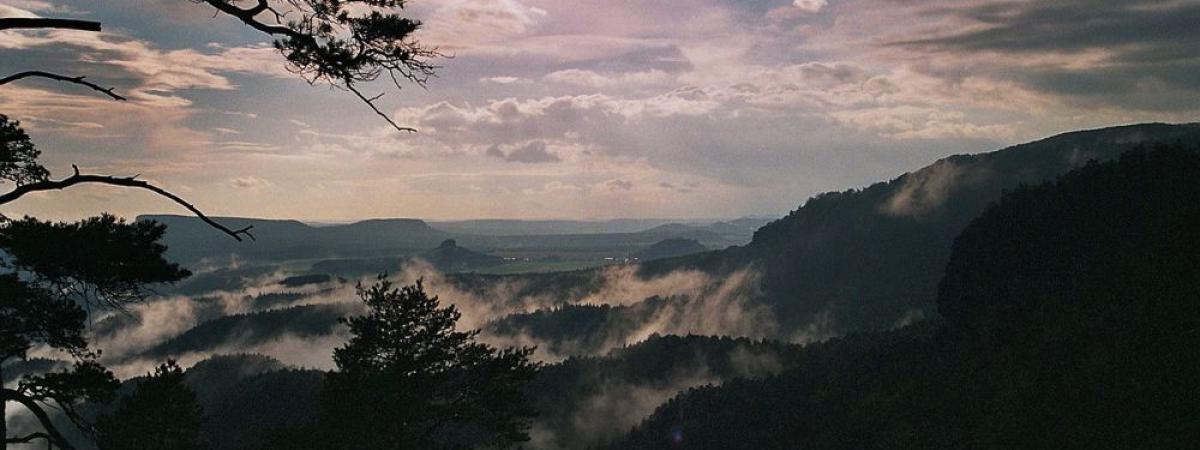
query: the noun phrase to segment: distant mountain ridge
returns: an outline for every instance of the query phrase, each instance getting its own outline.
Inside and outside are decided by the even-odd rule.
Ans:
[[[667,448],[678,435],[693,449],[793,449],[798,441],[814,448],[1193,448],[1200,437],[1195,399],[1200,397],[1200,364],[1195,350],[1200,344],[1200,250],[1200,142],[1190,141],[1127,151],[1116,161],[1087,164],[1052,181],[1011,190],[970,223],[957,237],[936,297],[941,318],[890,331],[856,334],[803,347],[791,369],[773,377],[689,390],[662,405],[625,439],[610,443],[613,449]]]
[[[699,254],[642,263],[637,271],[644,279],[680,269],[697,269],[718,276],[753,265],[762,271],[762,300],[773,307],[784,331],[819,323],[837,333],[891,328],[916,318],[936,316],[933,304],[937,283],[946,264],[954,237],[1005,190],[1054,178],[1093,159],[1107,161],[1136,146],[1161,142],[1200,142],[1200,124],[1141,124],[1067,133],[987,153],[949,156],[921,169],[863,188],[817,195],[789,215],[759,228],[749,244]],[[240,246],[191,217],[164,216],[170,220],[166,238],[171,253],[216,257],[236,253],[275,258],[304,257],[315,259],[358,258],[391,258],[416,255],[450,238],[462,245],[487,254],[503,248],[532,249],[544,248],[615,249],[631,255],[655,242],[671,238],[693,239],[710,248],[723,248],[707,241],[720,238],[717,223],[704,227],[682,224],[665,224],[637,233],[502,236],[452,235],[415,220],[373,221],[369,223],[311,227],[296,221],[255,221],[231,218],[231,227],[255,223],[260,242]],[[316,236],[321,232],[335,232],[336,237]],[[364,242],[362,235],[375,236]]]
[[[254,242],[239,243],[214,231],[195,217],[174,215],[142,215],[136,220],[155,220],[168,226],[164,240],[168,247],[168,258],[184,262],[193,262],[206,258],[220,258],[235,254],[240,257],[278,260],[308,258],[330,258],[345,254],[360,255],[367,254],[384,255],[399,250],[431,248],[451,236],[447,233],[433,229],[420,219],[376,219],[346,224],[322,226],[311,226],[295,220],[279,220],[230,217],[214,217],[213,219],[232,228],[253,227]]]
[[[661,240],[675,238],[692,239],[714,248],[747,243],[757,226],[766,223],[766,219],[746,218],[710,224],[661,223],[658,219],[637,220],[631,219],[620,221],[621,227],[648,225],[634,232],[528,234],[524,232],[498,235],[466,234],[440,230],[419,219],[374,219],[345,224],[311,225],[299,221],[229,217],[216,217],[212,219],[232,228],[251,227],[256,240],[238,243],[215,231],[195,217],[176,215],[142,215],[136,220],[154,220],[168,225],[164,241],[168,247],[168,258],[187,264],[207,260],[221,264],[234,255],[239,259],[274,261],[302,259],[397,259],[422,255],[425,251],[451,239],[464,246],[486,253],[499,249],[551,249],[589,251],[605,251],[613,256],[628,255]],[[573,230],[585,222],[560,222],[530,221],[525,231],[542,231],[546,227],[562,223],[566,230]],[[479,221],[517,226],[522,221]],[[488,227],[477,227],[482,232]]]
[[[660,259],[676,257],[708,251],[709,249],[695,240],[678,238],[670,238],[656,243],[636,253],[634,257],[641,261],[650,261]]]
[[[919,170],[864,188],[816,195],[787,216],[759,228],[750,244],[720,251],[642,264],[640,273],[644,278],[683,268],[695,268],[719,275],[753,264],[763,271],[763,300],[773,306],[786,328],[797,328],[820,322],[841,332],[888,329],[917,317],[935,317],[934,298],[955,237],[1006,190],[1053,179],[1093,159],[1106,162],[1135,147],[1157,143],[1200,143],[1200,124],[1141,124],[1067,133],[987,153],[949,156]]]
[[[482,219],[455,221],[430,221],[430,227],[452,233],[492,236],[527,236],[546,235],[636,233],[645,231],[662,225],[677,224],[706,228],[715,226],[726,233],[737,234],[744,233],[748,236],[759,227],[774,219],[754,216],[749,216],[725,221],[715,219],[691,219],[687,220],[651,218],[643,219],[579,220],[531,220],[509,219]]]

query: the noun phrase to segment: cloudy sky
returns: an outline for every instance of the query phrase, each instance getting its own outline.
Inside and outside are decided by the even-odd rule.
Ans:
[[[331,220],[373,217],[478,218],[734,217],[753,214],[783,215],[817,192],[857,187],[901,174],[951,154],[981,152],[1070,130],[1148,121],[1191,122],[1200,116],[1200,2],[1079,0],[411,0],[407,12],[425,23],[420,40],[451,55],[425,90],[414,85],[399,91],[385,83],[362,87],[367,93],[386,92],[380,107],[420,133],[404,135],[390,128],[349,93],[308,84],[288,72],[264,36],[188,0],[0,0],[0,16],[72,17],[103,21],[105,32],[0,32],[0,75],[33,68],[86,76],[129,97],[129,102],[114,102],[77,86],[31,79],[0,87],[0,112],[21,120],[58,176],[68,175],[71,163],[93,173],[136,174],[170,188],[212,214]],[[154,195],[99,187],[27,197],[4,211],[67,219],[107,211],[127,215],[181,211]]]

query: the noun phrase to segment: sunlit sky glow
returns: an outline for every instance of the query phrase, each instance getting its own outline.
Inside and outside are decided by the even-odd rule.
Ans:
[[[348,93],[310,85],[289,73],[265,37],[202,5],[183,0],[128,0],[86,1],[0,0],[0,16],[70,17],[101,20],[106,32],[0,32],[0,73],[39,69],[86,76],[131,98],[117,103],[75,86],[31,79],[0,87],[0,112],[21,119],[57,177],[69,174],[72,162],[91,172],[144,175],[214,214],[328,220],[375,217],[478,218],[734,217],[752,214],[782,215],[816,192],[857,187],[898,175],[950,154],[980,152],[1071,130],[1146,121],[1191,122],[1200,117],[1200,1],[818,0],[412,0],[408,12],[426,23],[420,39],[453,55],[424,90],[412,85],[399,92],[382,81],[363,90],[388,93],[380,103],[400,123],[421,129],[417,135],[396,133]],[[99,187],[32,196],[6,207],[5,213],[70,219],[109,210],[122,215],[181,211],[153,195]]]

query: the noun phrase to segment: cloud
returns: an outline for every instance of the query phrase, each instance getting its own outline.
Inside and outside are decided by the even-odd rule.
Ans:
[[[964,186],[969,186],[984,180],[991,176],[991,172],[984,168],[960,165],[949,159],[945,159],[913,173],[904,174],[900,188],[880,207],[884,213],[895,216],[921,217],[930,213],[942,206],[954,192]]]
[[[3,33],[0,52],[6,70],[47,69],[85,76],[132,98],[124,103],[105,101],[86,89],[43,80],[26,80],[0,88],[0,109],[22,120],[47,151],[44,158],[60,175],[74,163],[125,173],[148,173],[197,188],[191,201],[223,208],[224,214],[335,218],[396,215],[430,217],[672,215],[700,216],[784,213],[818,192],[865,185],[955,153],[984,151],[1069,130],[1143,121],[1192,122],[1200,110],[1200,56],[1195,49],[1198,4],[1191,1],[1066,0],[1059,2],[1017,2],[1005,0],[842,1],[606,0],[442,0],[414,3],[404,11],[426,24],[418,38],[453,55],[427,87],[394,93],[388,83],[362,86],[374,93],[389,91],[380,106],[421,133],[400,136],[375,119],[354,98],[291,80],[279,56],[261,36],[228,17],[213,19],[211,8],[183,3],[122,1],[122,15],[93,14],[104,19],[107,33]],[[100,209],[131,214],[163,210],[164,206],[130,196],[105,205],[64,196],[51,203],[32,198],[14,208],[65,218]],[[229,180],[250,174],[288,187],[237,197]],[[49,15],[60,2],[5,1],[5,11],[28,16]],[[638,189],[611,190],[608,180],[627,180]],[[345,202],[368,191],[372,201]],[[544,151],[520,150],[539,141]]]
[[[629,191],[633,189],[634,183],[628,180],[618,179],[613,180],[608,180],[605,184],[610,190],[615,191]]]
[[[802,11],[809,13],[817,13],[827,5],[827,0],[794,0],[793,6]]]
[[[488,83],[501,85],[522,84],[526,84],[531,81],[522,78],[509,76],[496,76],[494,77],[487,77],[479,79],[483,83]]]
[[[436,9],[424,23],[418,38],[426,42],[434,42],[444,50],[461,53],[498,50],[493,46],[499,41],[528,32],[538,20],[548,15],[544,9],[526,6],[519,0],[462,0],[447,3]]]
[[[619,87],[625,89],[637,88],[652,85],[666,85],[674,81],[674,77],[666,72],[656,69],[640,72],[629,72],[610,74],[603,74],[589,70],[571,69],[567,69],[549,73],[543,78],[547,81],[583,87],[598,88]]]
[[[222,73],[242,72],[283,78],[293,76],[285,70],[276,50],[266,45],[226,48],[217,48],[215,53],[204,53],[193,49],[161,50],[144,41],[113,33],[85,33],[65,31],[34,33],[9,30],[2,33],[5,39],[0,40],[0,51],[16,66],[51,66],[68,63],[61,59],[65,49],[78,53],[84,74],[96,78],[119,80],[126,86],[118,86],[120,93],[134,102],[160,107],[188,106],[192,101],[173,94],[181,90],[192,89],[232,90],[237,87]]]
[[[1080,107],[1098,106],[1154,111],[1195,111],[1200,95],[1200,79],[1192,75],[1200,69],[1200,53],[1194,50],[1194,42],[1200,38],[1200,4],[1192,2],[1069,1],[1057,2],[1012,2],[986,1],[960,8],[933,8],[922,12],[925,19],[940,24],[933,32],[903,36],[890,45],[938,58],[947,66],[968,61],[974,71],[986,76],[1013,81],[1042,95],[1053,96]]]
[[[500,145],[492,145],[487,150],[485,155],[500,158],[507,162],[512,162],[532,164],[558,162],[562,160],[559,156],[549,151],[545,142],[540,141],[533,141],[525,145],[517,146],[511,148],[507,150],[501,150]]]
[[[751,267],[735,271],[726,276],[716,277],[693,270],[680,270],[648,278],[639,277],[636,266],[613,266],[595,272],[594,290],[580,295],[568,296],[560,295],[557,302],[548,305],[574,304],[600,306],[606,305],[619,307],[602,324],[588,328],[587,333],[567,333],[561,336],[541,336],[523,328],[500,327],[505,331],[491,330],[485,339],[498,345],[538,345],[538,358],[556,361],[565,357],[603,354],[613,349],[635,344],[655,335],[676,334],[720,335],[757,338],[803,339],[799,342],[808,342],[816,335],[784,333],[776,320],[772,309],[760,303],[760,273]],[[547,310],[547,305],[538,309]]]
[[[272,186],[272,183],[264,179],[253,176],[245,176],[243,177],[238,177],[230,179],[230,183],[233,187],[241,189],[255,189]]]

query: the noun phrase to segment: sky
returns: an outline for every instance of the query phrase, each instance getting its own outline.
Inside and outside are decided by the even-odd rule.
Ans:
[[[816,193],[867,186],[958,153],[977,153],[1073,130],[1143,122],[1195,122],[1200,114],[1200,1],[811,0],[410,0],[403,13],[424,22],[417,39],[450,56],[437,60],[438,78],[398,90],[388,82],[361,86],[367,94],[386,93],[378,105],[398,123],[418,128],[418,134],[398,133],[347,92],[307,83],[290,72],[266,37],[204,5],[185,0],[0,0],[0,16],[83,18],[102,21],[105,32],[0,32],[0,75],[34,69],[85,76],[130,98],[119,103],[77,86],[32,78],[0,87],[0,112],[23,122],[55,178],[69,175],[73,163],[87,172],[138,175],[183,196],[210,214],[312,220],[349,220],[378,217],[578,219],[782,216]],[[187,212],[152,194],[107,187],[77,187],[63,192],[35,194],[5,206],[4,214],[67,220],[107,212],[123,215]]]

